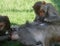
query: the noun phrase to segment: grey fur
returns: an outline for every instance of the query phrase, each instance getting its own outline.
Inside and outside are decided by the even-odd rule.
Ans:
[[[14,31],[12,34],[12,36],[16,34],[20,37],[15,37],[16,39],[14,40],[17,40],[24,44],[25,45],[30,46],[28,45],[37,46],[42,46],[43,43],[43,46],[49,46],[51,38],[55,38],[53,37],[57,38],[55,37],[60,37],[60,25],[49,25],[45,23],[41,24],[38,24],[34,22],[34,23],[25,24],[24,26],[19,26],[21,27],[17,29],[20,29],[18,31]],[[40,41],[42,44],[37,44],[39,45],[35,44]]]

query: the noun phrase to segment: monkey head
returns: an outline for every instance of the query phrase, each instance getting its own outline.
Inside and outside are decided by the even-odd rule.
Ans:
[[[47,12],[47,9],[46,2],[42,1],[44,2],[39,1],[35,3],[33,7],[34,10],[37,15],[41,17],[45,17]]]

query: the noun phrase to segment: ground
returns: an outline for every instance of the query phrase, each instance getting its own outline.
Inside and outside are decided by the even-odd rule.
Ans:
[[[33,6],[35,2],[39,1],[43,1],[43,0],[0,0],[0,15],[4,15],[8,16],[11,23],[12,24],[20,24],[18,25],[23,24],[27,21],[25,20],[27,20],[31,22],[34,20],[35,16],[35,14],[33,10]],[[59,10],[60,6],[60,0],[45,0],[47,2],[49,2],[53,4],[58,11],[59,12],[60,12],[60,8]],[[17,46],[21,45],[18,43],[15,44],[15,42],[10,42],[12,41],[8,42],[8,44],[8,45],[7,44],[7,43],[3,43],[5,44],[2,46]],[[19,45],[18,45],[18,44],[19,44]]]

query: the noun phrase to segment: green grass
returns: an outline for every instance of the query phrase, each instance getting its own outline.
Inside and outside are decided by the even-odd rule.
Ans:
[[[35,16],[35,14],[32,7],[33,7],[34,3],[38,1],[43,1],[41,0],[0,0],[0,15],[6,16],[5,15],[9,17],[10,22],[16,24],[24,24],[26,21],[27,20],[31,22],[34,20]],[[52,3],[55,7],[55,9],[56,7],[59,12],[60,12],[60,8],[59,10],[60,6],[60,0],[46,0],[44,1]],[[20,46],[19,43],[11,42],[6,42],[8,43],[4,43],[3,46]]]

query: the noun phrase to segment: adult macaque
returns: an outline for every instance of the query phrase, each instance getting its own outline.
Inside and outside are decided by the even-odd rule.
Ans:
[[[59,42],[60,41],[59,37],[60,39],[60,25],[49,25],[45,23],[46,24],[37,24],[35,21],[34,23],[30,23],[23,25],[18,28],[17,29],[19,30],[12,32],[11,37],[12,40],[16,40],[25,45],[30,46],[50,46],[50,44],[53,45],[50,43],[57,41],[55,42]],[[15,29],[16,29],[16,28],[15,27]]]

